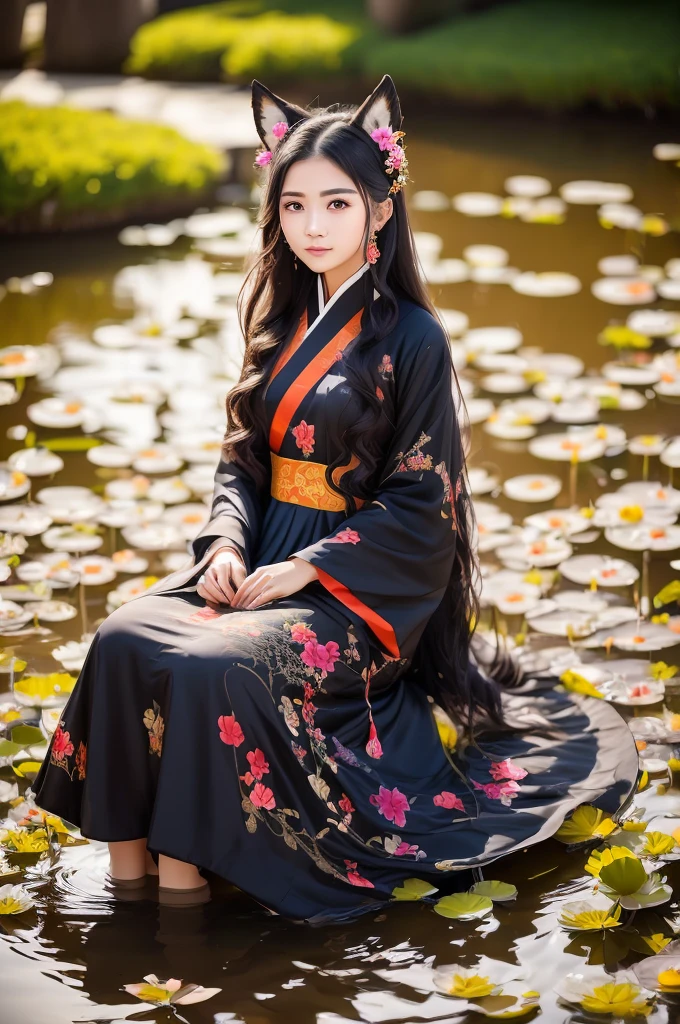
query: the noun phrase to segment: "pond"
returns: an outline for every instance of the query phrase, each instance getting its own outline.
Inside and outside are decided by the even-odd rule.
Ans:
[[[516,1008],[515,997],[467,1005],[432,987],[433,968],[453,964],[505,985],[507,966],[527,1019],[563,1024],[590,1019],[562,986],[569,973],[623,970],[662,951],[680,934],[677,897],[667,893],[652,906],[626,910],[609,928],[568,929],[564,904],[593,900],[594,876],[584,865],[613,823],[581,836],[577,849],[553,838],[485,868],[483,878],[515,885],[517,893],[468,919],[446,919],[428,901],[396,903],[355,923],[314,928],[277,919],[228,884],[214,884],[212,902],[195,908],[160,907],[143,891],[126,903],[105,892],[106,846],[61,831],[43,853],[13,853],[11,833],[25,836],[30,782],[97,623],[119,602],[186,558],[187,544],[205,518],[223,427],[223,396],[239,369],[240,350],[233,305],[255,209],[248,184],[226,189],[220,213],[143,229],[4,241],[0,277],[9,284],[1,306],[2,427],[4,556],[18,555],[1,588],[0,727],[9,741],[18,723],[42,730],[17,735],[0,760],[0,815],[7,832],[0,882],[22,886],[31,903],[22,913],[0,915],[0,976],[4,1022],[153,1021],[335,1022],[427,1019],[470,1022]],[[412,217],[424,269],[449,328],[473,426],[471,457],[488,619],[565,674],[565,685],[595,688],[632,722],[644,770],[626,826],[606,839],[641,854],[643,867],[677,889],[680,846],[680,685],[668,666],[680,662],[677,592],[655,609],[650,599],[679,576],[677,447],[666,443],[680,428],[680,170],[658,144],[673,142],[668,124],[593,117],[542,119],[509,113],[425,119],[408,136]],[[125,990],[153,977],[216,990],[167,1006],[170,992]],[[668,995],[658,996],[649,1021],[672,1022],[679,1008]],[[636,997],[627,992],[618,1007],[629,1014]]]

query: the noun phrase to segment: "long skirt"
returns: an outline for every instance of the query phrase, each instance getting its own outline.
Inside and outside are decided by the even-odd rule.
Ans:
[[[471,743],[451,751],[442,743],[431,701],[409,671],[409,664],[384,657],[360,619],[350,617],[316,580],[298,593],[251,611],[206,606],[194,591],[147,594],[117,609],[99,627],[34,785],[36,804],[79,828],[85,837],[106,842],[146,838],[149,849],[221,875],[269,910],[295,920],[319,923],[350,918],[385,905],[407,877],[418,877],[454,892],[461,873],[551,836],[574,807],[588,802],[614,813],[629,799],[637,779],[638,754],[626,723],[607,702],[555,688],[555,677],[537,674],[502,695],[508,728],[489,727]]]

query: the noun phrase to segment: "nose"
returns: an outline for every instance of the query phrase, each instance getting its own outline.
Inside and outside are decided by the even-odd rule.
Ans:
[[[306,229],[306,234],[313,239],[326,237],[327,232],[321,222],[321,218],[318,211],[311,210],[309,213]]]

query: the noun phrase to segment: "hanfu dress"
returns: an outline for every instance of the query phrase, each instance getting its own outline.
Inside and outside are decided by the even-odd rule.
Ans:
[[[629,728],[607,702],[554,688],[555,678],[538,672],[502,694],[508,729],[485,729],[474,744],[450,751],[440,739],[432,702],[410,672],[415,651],[448,583],[456,551],[455,490],[462,482],[456,444],[456,414],[448,337],[432,314],[407,299],[400,299],[398,323],[375,347],[375,387],[394,425],[380,486],[349,515],[342,495],[325,482],[325,468],[342,453],[340,437],[357,412],[346,374],[366,303],[366,264],[326,302],[320,276],[302,316],[279,353],[261,395],[268,434],[269,493],[259,497],[252,478],[233,462],[218,465],[211,519],[193,543],[193,562],[113,612],[99,627],[34,785],[37,805],[79,827],[85,837],[105,841],[147,838],[150,849],[217,873],[274,912],[299,921],[322,922],[345,919],[384,906],[407,877],[421,878],[454,891],[461,873],[551,836],[573,808],[586,801],[615,813],[635,790],[639,758]],[[208,604],[196,594],[196,582],[212,553],[223,545],[238,550],[248,571],[297,556],[313,564],[319,577],[292,595],[246,611]]]

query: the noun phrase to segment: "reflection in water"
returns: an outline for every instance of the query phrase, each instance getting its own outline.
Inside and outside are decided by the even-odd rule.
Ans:
[[[22,869],[1,881],[24,886],[36,903],[26,913],[0,917],[0,980],[4,1000],[2,1022],[136,1019],[269,1022],[441,1018],[467,1020],[464,1006],[428,987],[432,967],[481,968],[480,956],[518,966],[526,973],[519,989],[540,991],[542,1020],[562,1024],[583,1019],[557,1003],[553,987],[582,967],[625,968],[664,947],[680,926],[675,902],[636,912],[608,932],[568,932],[558,924],[562,906],[591,896],[594,879],[583,871],[587,855],[550,840],[489,867],[484,874],[517,885],[518,899],[494,904],[492,915],[465,922],[440,918],[425,903],[394,904],[368,921],[314,928],[274,917],[224,881],[209,875],[214,900],[196,908],[158,907],[153,879],[142,890],[113,894],[106,885],[107,847],[95,842],[46,854],[9,854],[5,865]],[[77,671],[87,647],[79,642],[141,579],[168,571],[167,547],[180,559],[210,490],[222,424],[222,394],[239,369],[232,308],[238,281],[239,238],[204,238],[210,220],[195,224],[201,259],[189,261],[178,280],[170,262],[186,258],[192,244],[174,230],[154,235],[160,247],[125,248],[112,232],[15,242],[0,266],[1,279],[50,272],[55,277],[7,294],[0,307],[4,346],[54,343],[67,358],[27,383],[21,398],[3,409],[5,455],[23,447],[27,425],[41,443],[92,436],[104,425],[109,448],[94,457],[56,443],[64,467],[55,478],[32,476],[32,493],[51,485],[86,485],[110,503],[100,546],[82,563],[84,544],[69,547],[68,529],[48,557],[37,539],[50,526],[43,519],[25,532],[31,551],[20,560],[32,585],[49,575],[58,604],[32,629],[33,607],[26,617],[27,634],[3,639],[32,675]],[[572,179],[598,179],[631,187],[636,208],[678,224],[677,169],[652,159],[652,146],[666,138],[663,127],[592,119],[536,123],[510,113],[501,121],[467,115],[421,129],[409,148],[413,189],[441,194],[422,197],[412,215],[435,297],[456,339],[468,328],[503,327],[511,332],[475,338],[483,350],[465,374],[478,388],[469,404],[476,414],[471,463],[478,471],[482,551],[493,561],[492,534],[518,544],[509,529],[537,508],[495,488],[509,477],[547,475],[558,480],[557,507],[584,505],[627,479],[669,480],[670,469],[654,460],[653,447],[581,460],[576,473],[568,461],[538,462],[527,444],[542,411],[527,403],[496,430],[480,426],[494,406],[515,394],[506,378],[527,373],[515,354],[520,330],[524,345],[577,357],[590,372],[616,356],[595,342],[607,325],[623,325],[631,308],[610,303],[626,296],[644,304],[662,266],[678,254],[677,233],[601,227],[593,205],[575,205],[573,193],[543,201],[534,224],[471,192],[502,196],[508,176],[543,176],[554,189]],[[613,401],[616,366],[604,397],[580,419],[631,436],[677,432],[677,407],[669,381],[656,390],[636,376],[640,360],[621,376],[635,398]],[[603,537],[608,521],[576,522],[574,510],[558,549],[533,550],[533,566],[549,568],[570,554],[617,555],[635,568],[624,609],[672,580],[668,554],[616,549]],[[653,781],[635,798],[654,830],[663,829],[666,814],[680,819],[680,794],[665,782],[680,705],[677,688],[667,681],[665,726],[635,725]],[[172,445],[178,445],[197,393],[190,386],[163,405],[174,351],[190,351],[222,374],[205,400],[201,432],[179,454],[155,444],[156,413]],[[221,990],[203,1002],[154,1009],[122,989],[151,975]],[[76,409],[71,400],[92,357],[91,335],[96,327],[100,366],[116,367],[118,392],[105,407]],[[555,404],[557,424],[579,422],[573,404],[584,396],[564,390],[570,375],[530,351],[531,370],[549,368],[539,396]],[[13,775],[10,755],[0,762],[0,809],[7,825],[21,819],[27,780]],[[511,634],[519,632],[540,588],[535,579],[496,598]],[[613,563],[607,561],[589,609],[582,589],[575,610],[608,616],[606,632],[628,628],[610,617],[622,606],[608,599],[596,606]],[[155,327],[149,312],[161,291],[166,310],[177,299],[178,281],[191,292],[193,311]],[[41,714],[30,694],[21,707],[23,719],[53,730],[63,689]],[[661,704],[644,703],[644,695],[619,708],[630,720],[661,718]],[[131,427],[156,454],[119,461]],[[565,645],[564,670],[576,664],[565,638],[543,624],[543,646]],[[677,861],[657,859],[648,866],[678,883]],[[635,283],[599,286],[591,293],[593,281],[631,274]],[[678,661],[677,648],[651,649],[651,660]],[[56,372],[61,373],[58,404],[44,404]],[[669,287],[657,306],[677,310],[679,296]],[[203,292],[207,270],[216,264],[220,283]],[[49,509],[56,528],[63,530],[73,518]],[[539,197],[546,191],[525,182],[514,185]],[[0,695],[0,713],[16,701],[9,692]],[[607,683],[583,668],[585,684]],[[661,1006],[650,1021],[673,1020]],[[440,199],[467,193],[453,208]],[[608,209],[614,224],[629,214]],[[524,274],[511,288],[512,267]],[[141,547],[144,558],[120,553]],[[603,259],[628,256],[619,267]]]

